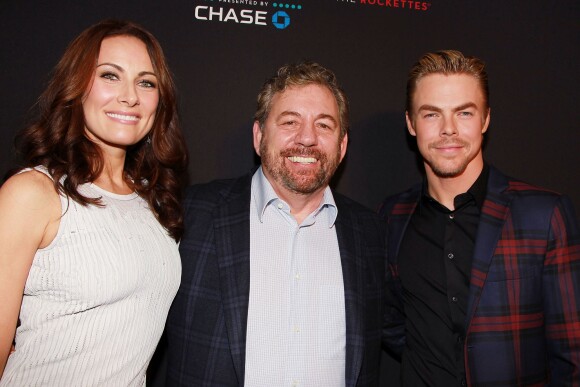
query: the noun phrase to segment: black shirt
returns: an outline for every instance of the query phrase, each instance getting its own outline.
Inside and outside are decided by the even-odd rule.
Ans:
[[[422,196],[403,237],[398,257],[400,278],[402,282],[404,310],[406,315],[406,337],[407,343],[402,362],[401,375],[404,386],[465,386],[464,344],[465,332],[465,323],[472,257],[480,213],[485,197],[489,167],[485,164],[482,172],[476,181],[468,191],[455,197],[454,204],[455,210],[451,211],[429,196],[426,181],[423,186]]]

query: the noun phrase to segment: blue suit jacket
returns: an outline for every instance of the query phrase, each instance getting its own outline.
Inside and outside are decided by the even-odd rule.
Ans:
[[[224,180],[190,187],[185,200],[185,234],[180,244],[183,268],[181,285],[169,314],[167,325],[168,349],[168,367],[167,374],[169,386],[244,386],[246,333],[250,282],[250,209],[251,175],[233,180]],[[346,320],[346,387],[378,385],[380,362],[380,346],[384,299],[384,275],[385,269],[384,226],[375,214],[341,195],[333,193],[338,210],[336,226],[342,265],[345,296]]]
[[[486,197],[482,208],[473,256],[467,315],[465,325],[467,334],[464,347],[468,384],[472,386],[580,386],[580,250],[577,220],[567,197],[508,178],[491,166]],[[391,350],[401,353],[405,347],[404,309],[401,303],[402,288],[398,273],[398,251],[404,232],[420,198],[422,185],[417,185],[409,190],[386,200],[380,212],[388,221],[388,296],[386,338]]]

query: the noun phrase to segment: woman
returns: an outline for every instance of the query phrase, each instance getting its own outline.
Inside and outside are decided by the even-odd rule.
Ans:
[[[163,330],[168,310],[179,285],[181,268],[177,248],[183,225],[180,201],[182,185],[181,180],[187,161],[185,145],[177,120],[174,86],[159,43],[149,32],[130,22],[107,20],[88,28],[71,43],[56,67],[51,81],[39,101],[40,119],[20,134],[18,144],[27,168],[9,178],[0,190],[0,386],[112,386],[141,386],[145,384],[145,372]]]

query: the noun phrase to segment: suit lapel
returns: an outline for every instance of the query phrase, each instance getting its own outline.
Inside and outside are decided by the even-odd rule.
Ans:
[[[364,292],[363,265],[360,261],[363,257],[361,244],[363,239],[360,234],[361,228],[356,226],[357,220],[348,206],[344,204],[339,195],[334,194],[338,210],[338,216],[336,222],[336,231],[340,252],[344,286],[346,333],[346,360],[345,379],[347,387],[355,386],[362,366],[364,347],[364,326],[361,318],[364,314]]]
[[[511,200],[511,196],[506,191],[508,187],[508,179],[496,169],[490,166],[490,173],[488,181],[486,198],[482,207],[473,254],[469,296],[466,318],[466,326],[468,330],[473,316],[478,304],[482,289],[485,283],[494,251],[500,238],[503,226],[509,212],[509,204]]]
[[[417,183],[408,190],[400,194],[391,196],[384,201],[379,211],[379,216],[387,221],[386,245],[387,253],[387,263],[385,277],[387,291],[386,298],[385,322],[387,326],[387,333],[383,338],[383,344],[387,344],[391,350],[400,355],[405,347],[405,338],[403,295],[402,283],[399,276],[398,257],[401,243],[412,216],[418,207],[422,191],[422,183]]]
[[[407,227],[421,197],[421,184],[418,184],[398,198],[397,202],[388,204],[387,212],[389,220],[388,230],[387,251],[389,263],[397,265],[398,261],[398,255],[401,243]]]
[[[220,276],[220,286],[226,326],[233,362],[237,373],[240,387],[244,384],[246,336],[250,281],[250,224],[249,215],[251,188],[251,176],[238,180],[231,189],[221,193],[225,200],[223,204],[216,209],[214,216],[215,243]]]

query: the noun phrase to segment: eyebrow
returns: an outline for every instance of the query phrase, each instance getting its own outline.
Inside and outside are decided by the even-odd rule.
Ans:
[[[113,67],[119,71],[121,72],[125,72],[125,71],[122,67],[118,65],[113,63],[105,62],[106,63],[101,63],[96,66],[97,68],[101,66],[109,66]],[[146,71],[142,71],[138,73],[138,76],[151,75],[157,77],[157,76],[154,72]]]
[[[334,123],[334,124],[338,125],[338,124],[337,120],[331,115],[327,114],[325,114],[324,113],[317,116],[317,119],[328,119]]]
[[[316,119],[326,119],[331,120],[334,124],[338,124],[337,120],[331,115],[329,114],[322,113],[318,115],[317,114]],[[279,117],[283,117],[288,115],[297,117],[301,117],[301,114],[297,112],[293,111],[283,111],[277,116]]]
[[[282,111],[278,116],[278,117],[282,117],[288,115],[293,116],[300,117],[302,116],[298,113],[293,111]]]
[[[468,103],[463,104],[456,107],[451,110],[454,112],[464,110],[468,108],[477,108],[476,104],[472,102],[468,102]],[[442,109],[436,106],[426,104],[419,107],[418,111],[422,111],[424,110],[438,112],[442,112]]]

